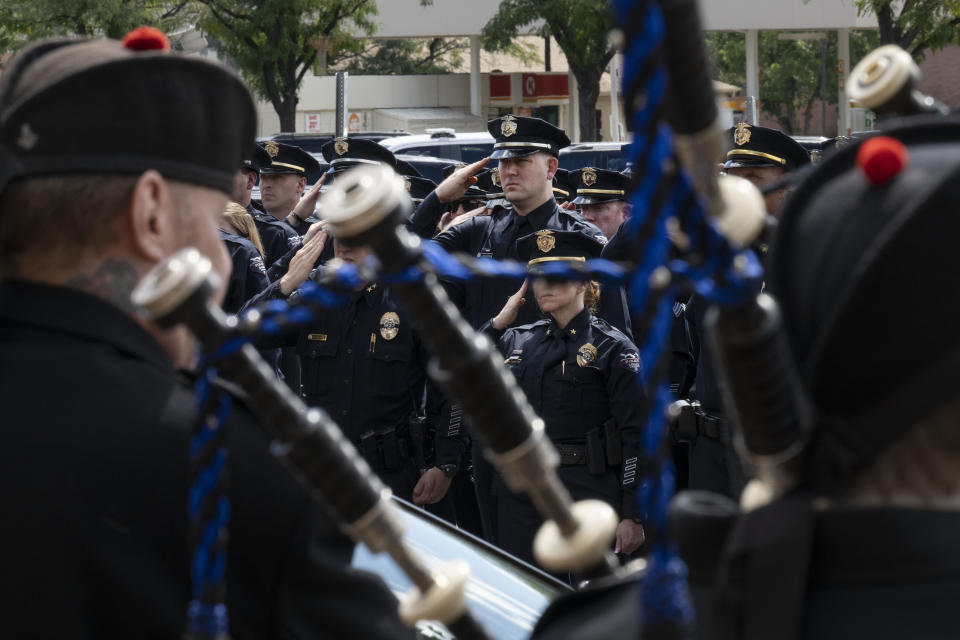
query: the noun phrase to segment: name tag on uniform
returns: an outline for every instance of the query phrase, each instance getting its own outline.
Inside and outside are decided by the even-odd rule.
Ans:
[[[509,357],[504,360],[504,364],[512,365],[521,363],[522,359],[521,357],[522,349],[518,349],[513,351]]]
[[[308,340],[313,341],[326,342],[328,337],[327,334],[317,333],[312,333],[307,336]]]

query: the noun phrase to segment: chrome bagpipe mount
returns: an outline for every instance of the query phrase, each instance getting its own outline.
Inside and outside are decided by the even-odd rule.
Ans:
[[[466,608],[466,586],[470,571],[466,562],[453,562],[431,571],[404,540],[402,524],[387,489],[325,411],[308,407],[282,383],[252,345],[238,333],[238,318],[225,314],[213,300],[220,281],[210,262],[193,247],[179,251],[151,271],[135,288],[131,300],[162,328],[184,323],[198,338],[212,362],[249,395],[249,405],[272,440],[271,450],[309,491],[339,520],[342,530],[355,541],[363,543],[374,553],[386,552],[416,585],[401,601],[399,615],[411,627],[419,620],[436,620],[447,626],[458,638],[482,640],[488,637]],[[247,326],[257,321],[249,313],[245,318]]]
[[[423,340],[433,356],[428,373],[454,403],[458,403],[489,458],[513,491],[525,491],[546,521],[534,539],[534,556],[543,567],[554,572],[572,571],[587,577],[612,573],[618,562],[610,550],[618,522],[615,510],[600,500],[588,500],[575,503],[555,472],[560,458],[544,431],[544,424],[534,411],[486,336],[474,332],[448,297],[424,255],[421,240],[402,226],[413,207],[402,178],[387,166],[363,166],[343,173],[324,195],[325,218],[333,235],[344,244],[370,246],[386,274],[399,274],[411,268],[421,270],[424,277],[389,285],[414,316]]]

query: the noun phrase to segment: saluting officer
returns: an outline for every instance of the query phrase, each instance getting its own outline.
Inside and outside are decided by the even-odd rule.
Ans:
[[[260,208],[261,204],[252,200],[252,190],[258,180],[260,167],[270,164],[271,158],[261,146],[255,146],[252,157],[244,160],[241,168],[238,172],[233,200],[244,207],[254,220],[264,248],[263,257],[265,264],[268,268],[288,251],[299,243],[299,238],[296,232]]]
[[[320,221],[315,218],[311,220],[308,211],[306,216],[298,207],[307,185],[307,174],[318,174],[321,165],[314,157],[299,147],[269,140],[262,145],[270,159],[270,163],[260,167],[261,200],[268,214],[287,225],[299,235],[304,235],[312,222]]]
[[[599,499],[611,505],[622,518],[616,533],[615,551],[629,555],[642,544],[644,536],[637,505],[638,465],[641,448],[642,395],[636,379],[641,365],[637,348],[627,336],[590,312],[600,290],[596,282],[576,282],[543,275],[545,266],[555,262],[580,262],[599,255],[603,245],[590,232],[541,230],[518,241],[520,252],[529,257],[528,271],[534,278],[532,292],[537,304],[550,318],[510,328],[528,293],[528,284],[523,285],[484,329],[495,339],[509,369],[546,426],[546,433],[561,455],[560,478],[576,500]],[[498,477],[496,492],[500,547],[532,563],[532,540],[543,520],[525,494],[513,494]]]
[[[228,313],[237,313],[248,300],[268,287],[269,282],[264,264],[263,257],[251,241],[223,229],[224,223],[221,222],[220,235],[226,246],[232,262],[232,268],[228,283],[226,295],[222,307]]]

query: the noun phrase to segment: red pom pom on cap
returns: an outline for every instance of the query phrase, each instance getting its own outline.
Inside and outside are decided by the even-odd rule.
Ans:
[[[122,40],[123,46],[135,51],[147,51],[152,50],[169,51],[171,48],[170,42],[165,34],[157,28],[148,26],[141,26],[127,33]]]
[[[858,152],[856,160],[857,165],[869,182],[874,185],[881,185],[887,182],[903,170],[908,165],[909,155],[905,146],[899,140],[886,136],[878,136],[867,140],[862,144]]]

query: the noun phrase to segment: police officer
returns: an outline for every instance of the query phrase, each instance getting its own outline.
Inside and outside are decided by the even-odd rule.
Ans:
[[[689,488],[712,491],[736,498],[745,486],[749,473],[733,447],[730,423],[723,409],[722,393],[703,336],[703,320],[706,309],[705,300],[694,294],[686,304],[685,314],[694,347],[695,369],[695,396],[700,405],[694,416],[697,434],[689,445]],[[726,132],[729,147],[724,168],[730,174],[745,178],[761,189],[809,164],[809,156],[803,147],[781,131],[741,123]],[[765,195],[768,216],[776,217],[788,190],[785,186]]]
[[[268,214],[261,208],[262,204],[252,200],[252,190],[258,180],[260,167],[271,163],[270,157],[262,147],[255,146],[252,158],[244,160],[243,164],[237,175],[238,180],[234,194],[234,201],[244,207],[254,220],[264,248],[263,258],[266,267],[270,267],[274,262],[299,243],[298,235],[288,226]]]
[[[327,172],[334,180],[336,175],[358,165],[386,164],[397,171],[397,162],[395,156],[390,150],[376,142],[368,139],[353,139],[345,137],[339,137],[325,143],[321,149],[324,159],[331,165]]]
[[[260,167],[261,199],[265,210],[274,218],[286,224],[299,235],[304,235],[311,224],[320,220],[311,217],[312,211],[303,212],[302,207],[297,208],[306,189],[308,174],[318,174],[321,165],[314,157],[299,147],[269,140],[261,145],[270,158],[270,163]]]
[[[626,195],[627,177],[619,172],[587,167],[569,173],[569,181],[574,185],[575,195],[571,200],[585,220],[597,226],[609,240],[613,237],[623,222],[630,216],[630,206]]]
[[[546,427],[546,433],[561,455],[560,478],[576,500],[597,498],[610,504],[622,518],[616,532],[615,551],[628,554],[638,549],[644,538],[636,497],[638,465],[641,446],[641,396],[636,381],[640,365],[638,351],[629,338],[603,320],[591,314],[590,306],[595,303],[599,288],[596,283],[582,283],[543,276],[544,266],[556,262],[580,262],[599,255],[602,245],[590,231],[578,230],[563,231],[543,230],[520,239],[518,249],[529,258],[528,271],[533,277],[532,295],[540,309],[549,314],[549,319],[510,328],[529,290],[526,282],[487,326],[488,333],[495,338],[506,363]],[[533,563],[532,540],[543,520],[525,495],[512,493],[501,479],[497,479],[498,544],[518,557]]]
[[[192,594],[188,512],[190,435],[198,407],[192,379],[177,374],[177,368],[193,368],[198,347],[183,328],[164,329],[135,312],[129,296],[138,279],[174,252],[192,245],[209,258],[222,278],[231,267],[215,223],[233,191],[236,169],[254,142],[256,107],[242,80],[228,69],[201,58],[174,55],[165,36],[155,29],[137,29],[123,41],[51,39],[30,45],[5,64],[0,86],[0,393],[4,416],[0,430],[0,479],[17,490],[0,495],[3,518],[0,549],[5,574],[17,582],[0,600],[5,635],[10,637],[183,638]],[[269,442],[239,395],[234,395],[227,431],[230,518],[224,579],[231,637],[413,636],[396,618],[396,601],[384,585],[349,570],[353,546],[269,451]],[[40,223],[44,234],[29,233]]]
[[[234,234],[220,228],[220,235],[226,246],[231,259],[232,267],[225,297],[222,307],[227,313],[237,313],[248,300],[267,288],[269,284],[263,258],[255,246],[247,239]]]

